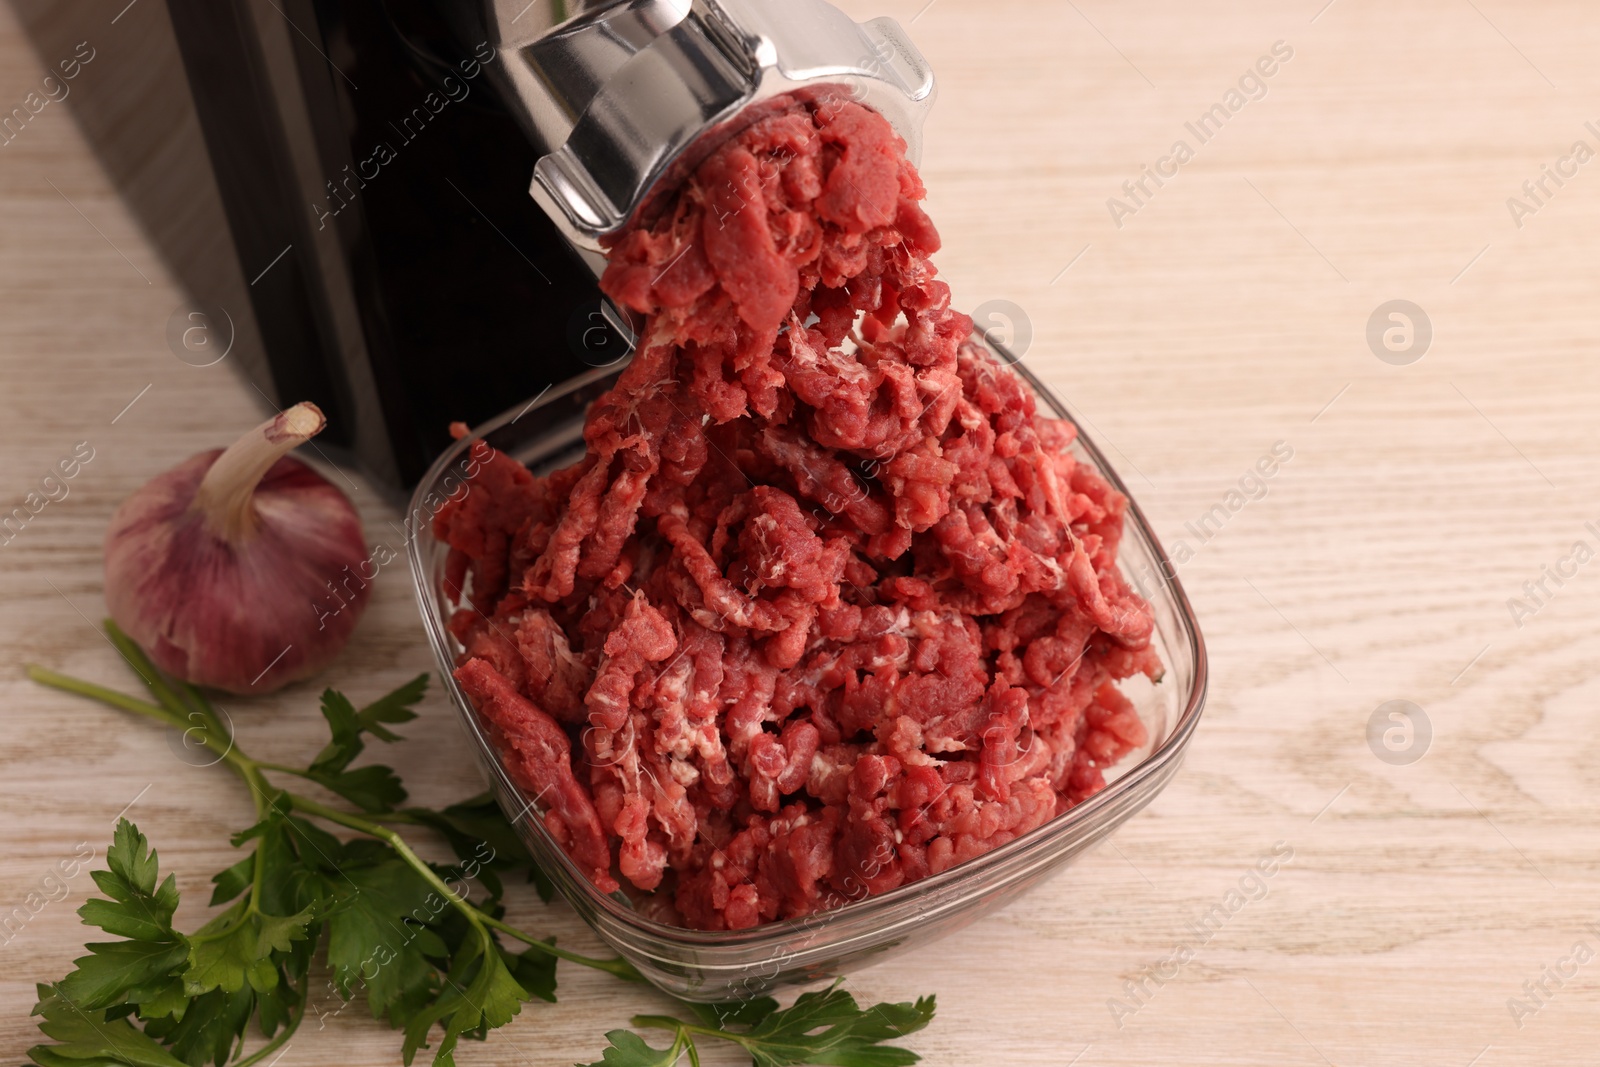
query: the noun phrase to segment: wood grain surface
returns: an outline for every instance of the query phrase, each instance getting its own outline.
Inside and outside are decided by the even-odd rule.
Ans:
[[[1183,771],[1164,794],[1108,844],[1015,906],[952,937],[848,980],[863,999],[939,994],[938,1020],[911,1043],[934,1065],[1424,1064],[1445,1067],[1594,1063],[1600,1040],[1600,961],[1562,965],[1579,942],[1600,953],[1599,562],[1577,563],[1574,542],[1600,550],[1600,444],[1595,429],[1600,161],[1576,164],[1574,141],[1600,151],[1600,9],[1578,0],[1296,0],[1292,3],[1075,0],[849,0],[852,16],[891,14],[905,22],[942,79],[922,168],[946,246],[938,260],[962,304],[1031,335],[1025,357],[1083,414],[1174,551],[1211,646],[1211,701]],[[233,861],[226,835],[251,821],[248,797],[227,773],[185,766],[158,730],[26,682],[29,661],[125,687],[130,679],[94,625],[103,612],[99,543],[112,508],[139,482],[258,419],[262,401],[226,364],[198,370],[175,359],[164,340],[168,316],[185,301],[74,124],[70,102],[48,105],[0,155],[0,510],[10,510],[81,440],[95,453],[61,499],[0,548],[0,913],[18,906],[81,841],[102,857],[114,818],[125,809],[151,835],[197,916],[208,876]],[[462,1064],[555,1064],[595,1058],[603,1031],[661,1003],[651,995],[563,967],[563,1000],[462,1051]],[[33,1041],[33,982],[63,975],[86,935],[73,912],[93,887],[82,873],[0,947],[0,1056],[14,1062]],[[360,699],[432,667],[404,574],[391,570],[332,680]],[[391,756],[421,802],[446,802],[479,788],[464,738],[437,694]],[[397,1063],[399,1041],[354,1006],[295,1037],[282,1067]],[[305,756],[319,727],[312,684],[232,708],[244,745],[265,758]],[[61,56],[37,55],[12,10],[0,6],[0,114],[11,110]],[[1366,336],[1375,309],[1411,300],[1431,322],[1432,344],[1412,363],[1381,360]],[[1380,760],[1367,731],[1377,708],[1397,699],[1419,706],[1432,734],[1420,761]],[[519,899],[513,919],[582,947],[597,944],[568,909]],[[111,24],[120,2],[98,8],[81,34],[103,50],[140,47],[134,15]],[[1134,201],[1121,190],[1184,139],[1193,157]],[[1242,883],[1250,898],[1202,945],[1188,930]],[[1277,44],[1291,53],[1227,109],[1227,94]],[[351,491],[371,528],[394,514],[354,471]],[[1204,144],[1185,126],[1221,102],[1228,119]],[[1259,483],[1248,474],[1280,442],[1293,456]],[[1293,851],[1269,880],[1247,876],[1276,847]],[[1548,168],[1568,172],[1531,201],[1521,189]],[[1507,603],[1543,578],[1545,592],[1514,615]],[[1163,961],[1187,941],[1194,957],[1181,968]]]

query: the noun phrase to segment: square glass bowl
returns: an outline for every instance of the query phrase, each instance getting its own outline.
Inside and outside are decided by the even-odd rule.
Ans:
[[[1131,495],[1118,560],[1126,579],[1153,604],[1155,623],[1153,642],[1166,669],[1158,685],[1139,676],[1121,683],[1149,731],[1149,742],[1106,771],[1106,789],[1042,826],[992,851],[933,876],[820,913],[739,931],[697,931],[665,924],[642,915],[622,891],[605,896],[585,877],[548,832],[532,800],[511,783],[474,707],[451,675],[461,648],[445,625],[458,605],[445,592],[443,580],[448,547],[432,537],[431,518],[445,498],[465,485],[463,469],[471,439],[480,438],[541,474],[574,462],[584,455],[583,422],[588,405],[614,384],[621,366],[591,370],[494,419],[443,454],[421,481],[411,503],[409,557],[417,601],[446,691],[460,716],[499,804],[561,894],[601,938],[661,989],[688,1000],[716,1002],[758,995],[781,984],[819,981],[939,938],[1010,902],[1105,838],[1152,800],[1175,773],[1200,717],[1206,693],[1207,663],[1204,643],[1175,570]],[[1045,410],[1071,420],[1068,410],[1041,381],[1000,347],[975,334],[999,363],[1007,364],[1029,383]],[[1080,425],[1074,452],[1126,496],[1127,489]]]

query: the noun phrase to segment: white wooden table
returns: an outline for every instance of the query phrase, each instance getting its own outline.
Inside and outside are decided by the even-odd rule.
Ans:
[[[851,977],[863,999],[939,994],[939,1018],[913,1045],[933,1064],[1430,1064],[1593,1063],[1600,1038],[1600,962],[1579,967],[1536,1006],[1524,989],[1583,943],[1600,953],[1599,563],[1562,563],[1578,540],[1600,551],[1600,447],[1595,438],[1600,163],[1562,163],[1578,139],[1600,151],[1600,9],[1576,0],[1515,5],[1503,0],[1204,2],[849,0],[853,16],[890,13],[907,23],[942,79],[923,166],[946,247],[939,261],[963,305],[1024,308],[1033,335],[1026,356],[1084,415],[1169,543],[1193,549],[1182,570],[1211,646],[1212,699],[1183,773],[1110,844],[1021,903],[933,947]],[[125,808],[153,838],[197,916],[209,875],[232,861],[226,835],[250,821],[249,799],[225,772],[185,767],[158,730],[26,682],[27,661],[124,686],[129,679],[93,626],[103,612],[98,545],[112,508],[136,484],[193,452],[223,443],[259,416],[259,400],[226,365],[196,370],[167,351],[166,318],[183,300],[73,126],[69,103],[48,105],[0,156],[0,512],[14,508],[80,440],[95,451],[77,478],[0,551],[0,690],[6,721],[0,778],[0,915],[20,905],[77,846],[103,856],[113,819]],[[563,1002],[536,1008],[461,1062],[547,1064],[595,1058],[604,1031],[657,1004],[646,994],[563,968]],[[93,887],[81,873],[2,945],[0,1049],[12,1061],[32,1042],[33,982],[63,975],[86,935],[72,911]],[[352,647],[326,680],[368,697],[431,665],[401,571],[385,571]],[[444,802],[478,789],[476,770],[438,695],[390,756],[422,802]],[[283,1067],[396,1063],[399,1039],[351,1010],[296,1037]],[[238,710],[242,740],[265,755],[304,756],[320,723],[311,684]],[[1368,719],[1390,700],[1413,701],[1432,727],[1424,758],[1406,765],[1380,760],[1368,742]],[[1179,969],[1160,963],[1278,842],[1294,855]],[[11,13],[0,7],[0,114],[38,85],[43,67]],[[1433,334],[1423,356],[1368,346],[1368,318],[1393,299],[1420,306]],[[569,911],[524,900],[513,917],[579,946],[595,943]],[[1249,501],[1227,496],[1279,441],[1292,455]],[[1107,1005],[1152,966],[1165,978],[1132,1013]],[[1516,614],[1508,604],[1549,566],[1571,574]],[[1575,173],[1531,203],[1521,189],[1547,166]],[[392,514],[356,474],[356,498],[371,528]],[[1226,95],[1281,40],[1271,76],[1246,81],[1235,112]],[[1187,128],[1216,103],[1227,120],[1204,143]]]

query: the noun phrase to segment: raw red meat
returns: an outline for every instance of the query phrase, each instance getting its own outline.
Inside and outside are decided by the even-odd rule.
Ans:
[[[541,478],[478,441],[472,483],[436,516],[436,533],[452,546],[448,583],[469,597],[451,625],[465,649],[457,676],[478,707],[513,778],[540,802],[546,825],[598,887],[653,893],[652,910],[694,928],[730,929],[801,916],[943,871],[1037,827],[1104,786],[1103,769],[1146,740],[1141,720],[1113,682],[1140,672],[1158,677],[1150,610],[1115,570],[1126,500],[1068,453],[1075,427],[1040,415],[1024,382],[985,355],[928,260],[939,238],[919,204],[924,188],[888,123],[850,100],[823,93],[799,95],[722,146],[652,220],[629,231],[612,247],[603,290],[647,321],[636,357],[587,417],[585,460]]]

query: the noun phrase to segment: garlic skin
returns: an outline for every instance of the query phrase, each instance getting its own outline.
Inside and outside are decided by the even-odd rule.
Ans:
[[[367,555],[359,515],[344,493],[306,464],[286,453],[322,430],[326,419],[315,405],[303,402],[270,419],[229,448],[199,454],[147,482],[119,506],[105,537],[105,596],[112,619],[165,671],[190,683],[238,694],[265,694],[323,669],[342,651],[370,596],[370,584],[341,591],[345,606],[333,613],[319,607],[340,575],[359,570]]]

